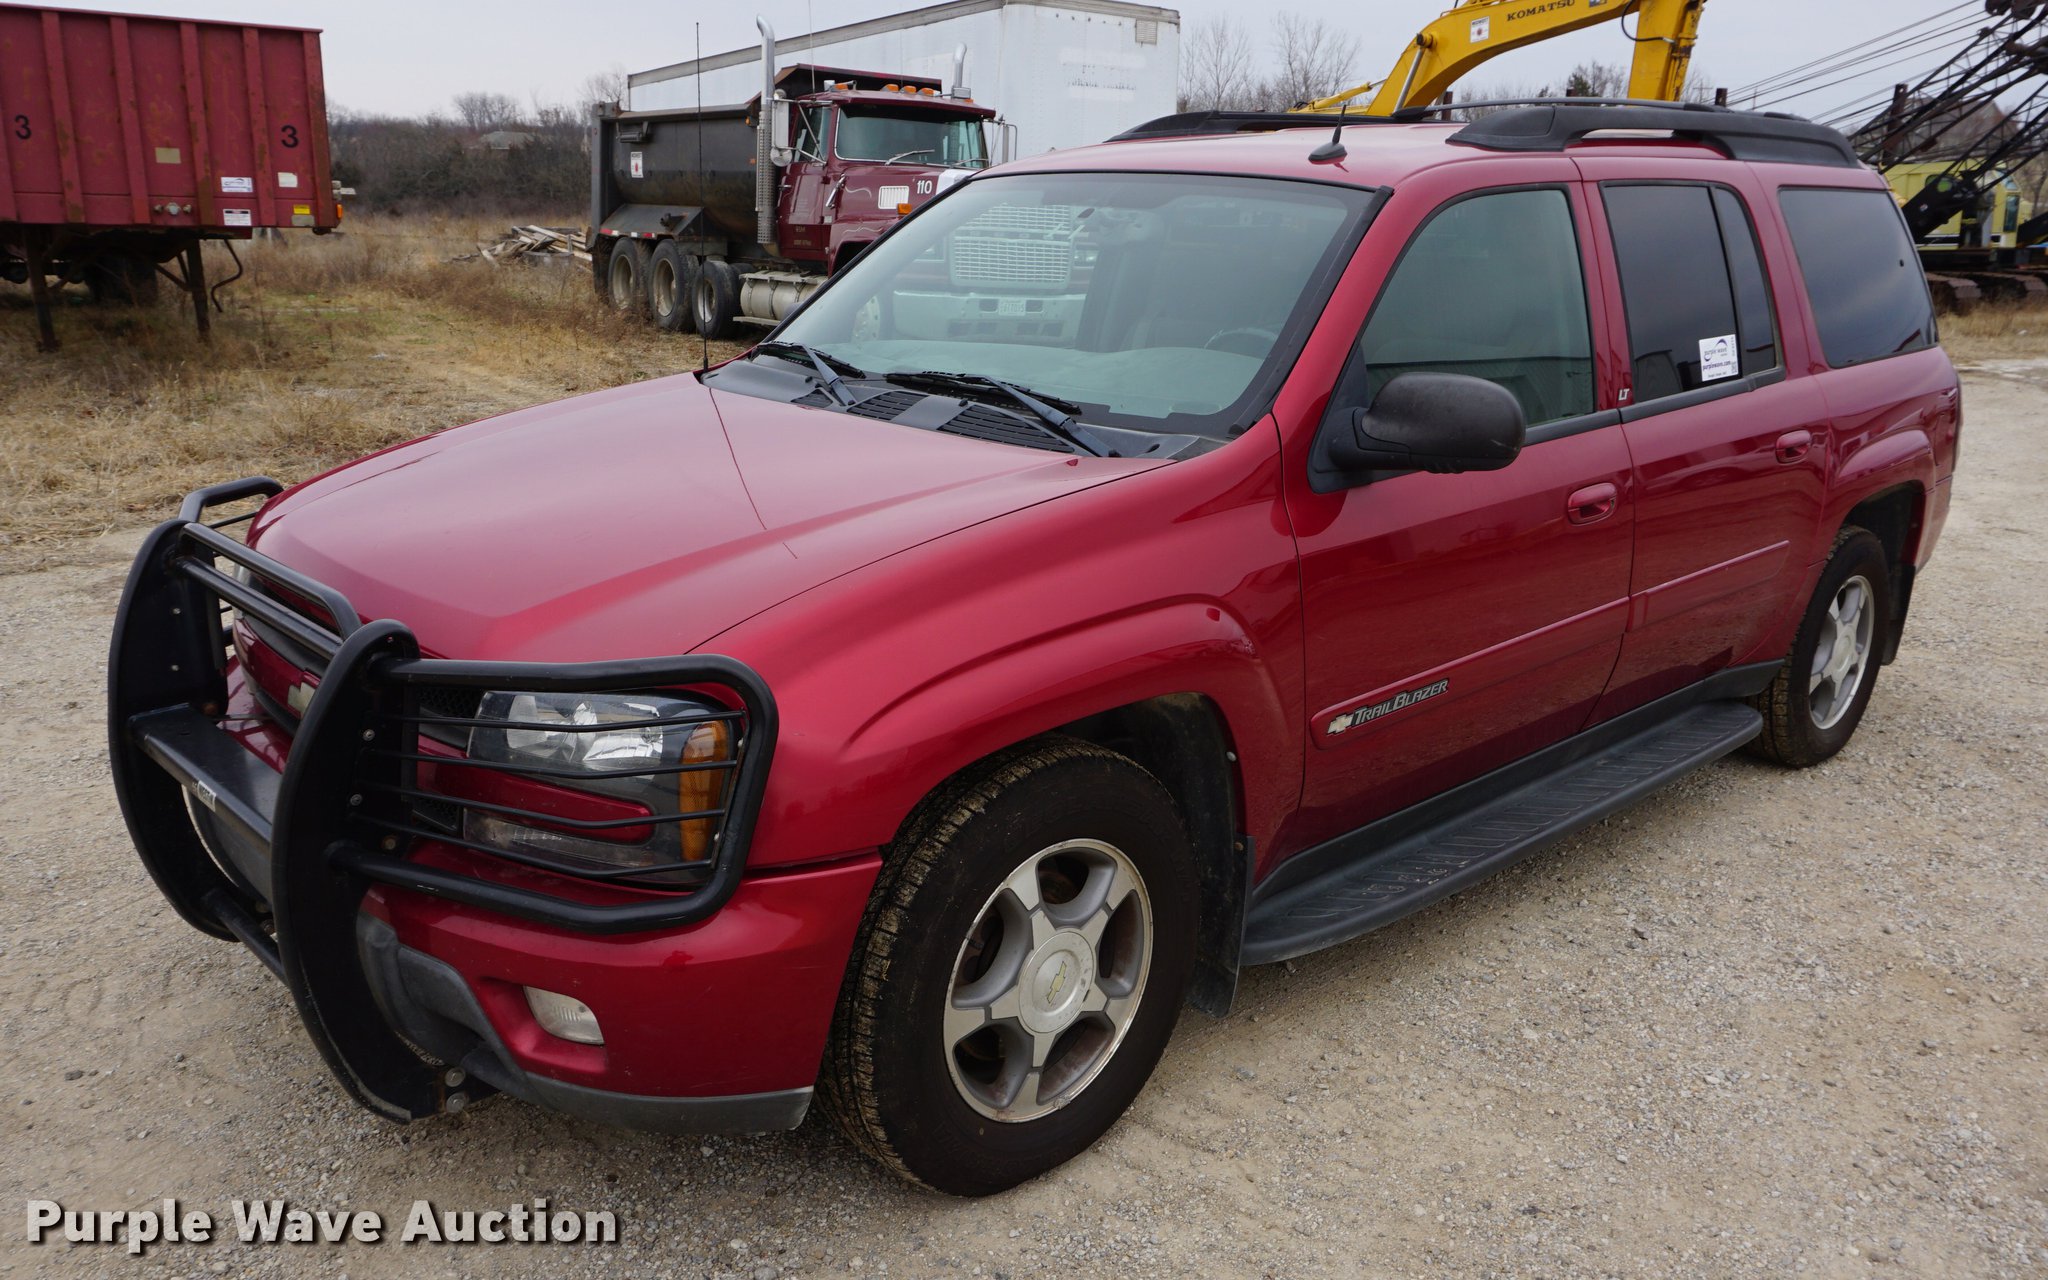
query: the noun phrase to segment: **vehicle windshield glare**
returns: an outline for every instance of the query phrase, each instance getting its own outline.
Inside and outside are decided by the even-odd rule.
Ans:
[[[1079,405],[1085,422],[1225,437],[1248,425],[1243,416],[1270,371],[1287,367],[1372,202],[1369,190],[1316,183],[1192,174],[1075,173],[995,176],[971,181],[876,245],[784,326],[777,338],[811,345],[876,374],[940,370],[996,378]]]
[[[983,168],[988,164],[982,119],[951,113],[849,106],[842,111],[835,146],[840,159],[882,162],[900,158],[907,162],[957,168]]]

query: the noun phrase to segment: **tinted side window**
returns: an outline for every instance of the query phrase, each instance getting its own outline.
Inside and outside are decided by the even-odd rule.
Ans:
[[[1627,310],[1634,369],[1634,403],[1641,404],[1743,375],[1743,343],[1726,245],[1715,207],[1714,190],[1705,186],[1673,185],[1636,186],[1614,185],[1602,188]]]
[[[1727,188],[1713,188],[1713,199],[1733,283],[1742,349],[1742,374],[1750,375],[1776,369],[1780,361],[1772,298],[1751,220],[1740,198]]]
[[[1785,189],[1780,197],[1829,365],[1838,368],[1928,347],[1936,342],[1935,323],[1923,273],[1895,202],[1887,192],[1866,190]]]
[[[1463,374],[1493,381],[1517,396],[1530,426],[1591,413],[1595,405],[1590,329],[1579,247],[1568,199],[1559,189],[1496,192],[1462,200],[1441,210],[1416,235],[1385,284],[1333,405],[1364,406],[1395,375],[1421,371]]]

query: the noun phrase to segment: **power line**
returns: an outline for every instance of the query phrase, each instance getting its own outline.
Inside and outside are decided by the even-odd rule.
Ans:
[[[1809,73],[1826,74],[1829,64],[1873,45],[1899,37],[1915,28],[1945,21],[1961,10],[1975,10],[1978,6],[1971,0],[1965,2],[1836,52],[1731,90],[1731,97],[1746,97],[1772,91],[1781,82],[1790,82]],[[1967,25],[1975,25],[1974,16]]]
[[[1973,36],[1969,41],[1957,44],[1915,48],[1901,55],[1888,60],[1860,67],[1846,75],[1818,84],[1804,85],[1790,92],[1753,104],[1755,109],[1764,109],[1791,102],[1818,92],[1850,83],[1889,68],[1919,62],[1931,54],[1950,47],[1958,51],[1965,50],[1978,41]],[[1835,70],[1849,70],[1846,66]]]

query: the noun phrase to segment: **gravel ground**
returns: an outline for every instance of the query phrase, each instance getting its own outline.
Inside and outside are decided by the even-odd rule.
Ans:
[[[0,1053],[0,1192],[88,1209],[138,1208],[168,1195],[227,1221],[233,1199],[281,1196],[307,1208],[377,1210],[395,1227],[417,1197],[444,1209],[490,1210],[544,1195],[557,1207],[617,1212],[615,1246],[160,1245],[138,1258],[103,1247],[27,1246],[21,1225],[0,1231],[0,1274],[155,1276],[1034,1276],[2011,1276],[2048,1274],[2048,787],[2044,762],[2048,361],[1988,363],[1968,372],[1965,472],[1941,552],[1921,584],[1903,658],[1883,675],[1858,740],[1829,765],[1796,775],[1739,756],[1446,904],[1345,948],[1250,974],[1234,1017],[1187,1016],[1150,1089],[1096,1150],[1038,1182],[982,1203],[944,1200],[904,1187],[865,1163],[817,1116],[791,1135],[672,1141],[580,1125],[505,1099],[401,1130],[356,1109],[332,1086],[277,985],[246,952],[193,933],[163,905],[127,846],[108,784],[99,724],[105,638],[131,534],[86,564],[0,580],[0,700],[11,741],[0,761]]]

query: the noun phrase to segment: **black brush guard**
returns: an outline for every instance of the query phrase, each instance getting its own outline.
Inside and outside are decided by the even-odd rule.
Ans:
[[[709,655],[561,665],[424,659],[410,630],[391,619],[362,623],[345,597],[219,532],[249,516],[205,523],[208,507],[280,492],[279,483],[260,477],[199,490],[145,540],[131,570],[116,618],[109,665],[109,742],[114,784],[133,842],[157,886],[185,920],[208,935],[244,942],[287,984],[306,1029],[334,1074],[363,1106],[402,1122],[446,1111],[461,1077],[423,1060],[384,1020],[360,964],[356,928],[360,903],[374,881],[582,934],[609,935],[676,927],[706,918],[738,887],[777,732],[774,702],[760,678],[737,660]],[[729,720],[735,745],[733,761],[606,772],[607,778],[715,767],[732,773],[718,808],[634,818],[632,825],[708,820],[717,826],[696,884],[597,904],[409,861],[406,854],[418,840],[482,849],[420,817],[422,801],[540,819],[555,828],[603,827],[419,789],[418,765],[488,768],[541,780],[561,775],[541,766],[454,763],[419,751],[423,725],[466,726],[470,720],[422,711],[422,696],[437,692],[628,693],[688,687],[726,691],[739,707],[650,720],[663,726]],[[228,699],[226,610],[232,608],[325,663],[280,776],[219,727]],[[187,808],[189,795],[224,835],[269,852],[268,899],[210,854]],[[537,864],[584,881],[628,881],[645,870],[573,872]],[[261,588],[220,570],[221,560],[240,566]],[[325,619],[285,602],[293,596],[318,607]]]

